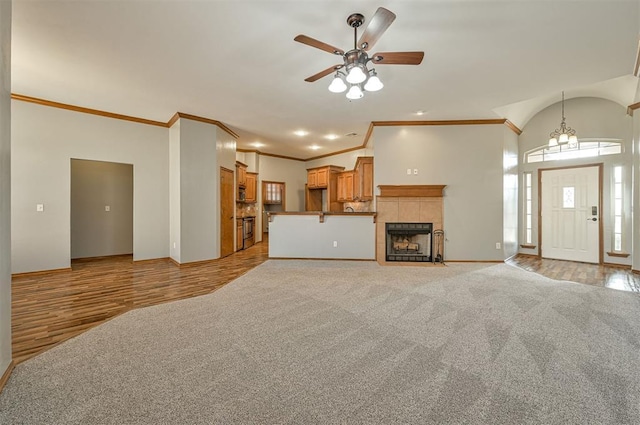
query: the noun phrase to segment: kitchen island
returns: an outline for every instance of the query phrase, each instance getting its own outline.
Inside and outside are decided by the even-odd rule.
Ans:
[[[345,259],[368,260],[375,260],[375,252],[376,212],[366,212],[342,213],[336,212],[276,212],[268,214],[269,226],[269,258],[276,258]]]

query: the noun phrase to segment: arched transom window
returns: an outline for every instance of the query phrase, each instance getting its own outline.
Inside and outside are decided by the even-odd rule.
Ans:
[[[542,146],[525,153],[525,162],[530,163],[581,158],[602,156],[603,155],[619,154],[623,152],[622,140],[614,139],[580,139],[577,147],[571,147],[567,144],[552,147]]]

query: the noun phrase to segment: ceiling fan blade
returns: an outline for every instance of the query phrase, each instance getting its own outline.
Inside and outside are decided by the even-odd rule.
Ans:
[[[379,7],[369,23],[357,44],[358,47],[366,51],[372,48],[373,46],[396,18],[396,15],[392,12],[382,7]]]
[[[338,70],[344,66],[343,64],[338,64],[340,65],[335,65],[328,68],[324,70],[305,79],[305,81],[309,82],[313,82],[330,74]]]
[[[424,56],[424,52],[380,52],[375,54],[371,57],[371,61],[376,64],[394,64],[415,65],[419,65],[422,61]]]
[[[344,51],[343,50],[330,45],[320,41],[304,35],[298,35],[293,40],[319,49],[325,51],[338,55],[343,55]]]

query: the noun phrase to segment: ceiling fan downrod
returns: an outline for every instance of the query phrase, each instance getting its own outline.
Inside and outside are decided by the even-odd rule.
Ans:
[[[364,23],[365,19],[363,15],[359,13],[352,13],[347,19],[347,21],[348,25],[354,29],[354,49],[358,49],[357,42],[357,28],[361,26]]]

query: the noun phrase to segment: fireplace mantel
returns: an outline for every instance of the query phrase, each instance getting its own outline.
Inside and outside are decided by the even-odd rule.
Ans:
[[[443,190],[447,185],[379,185],[380,193],[379,197],[443,197]]]

